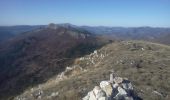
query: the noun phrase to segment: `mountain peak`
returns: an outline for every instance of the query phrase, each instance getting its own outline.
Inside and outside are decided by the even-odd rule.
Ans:
[[[58,27],[56,24],[52,23],[51,23],[46,27],[52,29],[57,29]]]

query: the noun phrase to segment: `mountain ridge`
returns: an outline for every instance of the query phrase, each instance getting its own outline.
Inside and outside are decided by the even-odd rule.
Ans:
[[[55,76],[47,82],[39,85],[40,86],[31,87],[23,93],[15,98],[25,98],[29,100],[36,100],[36,97],[34,97],[34,94],[38,93],[38,90],[44,91],[40,96],[42,100],[47,100],[45,99],[53,100],[57,99],[62,100],[79,100],[85,96],[88,92],[88,91],[92,90],[94,86],[100,83],[100,81],[109,79],[109,74],[113,69],[118,76],[125,77],[129,79],[133,83],[134,89],[142,99],[147,100],[168,100],[170,93],[169,80],[169,67],[170,69],[169,63],[170,57],[169,53],[170,47],[166,45],[158,44],[149,42],[141,41],[123,41],[119,42],[115,42],[105,46],[100,49],[96,50],[92,53],[76,59],[73,65],[68,66],[66,69],[57,76]]]
[[[116,27],[98,26],[78,26],[68,23],[63,23],[61,24],[54,24],[57,26],[63,27],[69,29],[67,28],[79,30],[84,30],[84,31],[98,35],[107,35],[107,36],[122,40],[132,40],[130,39],[137,40],[145,40],[153,42],[164,43],[166,44],[170,42],[162,42],[162,34],[165,37],[170,35],[167,34],[170,34],[170,28],[160,27],[151,27],[147,26],[143,27]],[[24,32],[33,31],[39,29],[43,29],[49,26],[47,25],[38,25],[36,26],[16,26],[4,27],[0,27],[0,32],[1,34],[4,30],[4,33],[8,33],[16,35]],[[8,38],[0,39],[1,40],[5,40],[9,38],[7,37]]]
[[[60,28],[54,29],[45,28],[43,29],[37,30],[21,34],[0,45],[0,69],[1,67],[0,76],[0,97],[9,97],[5,95],[10,95],[19,93],[25,89],[23,88],[33,85],[46,81],[48,78],[54,75],[59,73],[61,71],[68,65],[72,63],[74,58],[81,56],[90,52],[97,48],[99,48],[109,42],[108,40],[100,41],[100,38],[95,36],[95,35],[81,31],[73,29],[69,29],[62,27],[58,27]],[[69,58],[70,59],[65,59],[65,58]],[[60,60],[60,59],[64,59],[65,60]]]

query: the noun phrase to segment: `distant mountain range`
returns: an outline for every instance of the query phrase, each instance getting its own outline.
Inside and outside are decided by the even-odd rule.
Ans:
[[[116,39],[123,40],[144,40],[158,43],[167,44],[169,45],[170,43],[170,28],[161,28],[145,27],[131,27],[127,28],[123,27],[106,27],[102,26],[96,27],[82,26],[80,27],[88,31],[93,33],[102,35],[106,35],[110,37],[112,37]]]
[[[57,26],[61,26],[67,28],[74,28],[80,30],[85,30],[91,33],[99,35],[106,35],[110,37],[112,37],[116,39],[125,40],[146,40],[154,42],[159,42],[165,44],[169,44],[170,42],[168,40],[164,41],[164,39],[162,40],[163,37],[170,38],[169,36],[170,32],[170,28],[165,28],[157,27],[159,28],[147,27],[112,27],[98,26],[94,27],[90,26],[78,26],[67,23],[63,24],[57,24]],[[6,40],[12,37],[21,33],[27,32],[35,30],[40,29],[47,27],[47,25],[28,26],[27,26],[22,25],[20,26],[12,26],[4,27],[6,26],[0,27],[0,41]]]
[[[0,42],[8,39],[17,35],[21,33],[27,32],[41,28],[42,28],[46,25],[37,25],[33,26],[27,25],[19,25],[17,26],[0,26]]]

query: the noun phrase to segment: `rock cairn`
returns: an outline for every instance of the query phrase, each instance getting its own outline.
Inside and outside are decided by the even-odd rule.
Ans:
[[[106,81],[101,81],[99,86],[95,86],[93,90],[89,92],[88,93],[83,99],[84,100],[143,100],[139,97],[138,97],[136,92],[135,92],[133,87],[130,81],[126,78],[118,77],[114,75],[116,74],[112,73],[110,75],[110,80]]]

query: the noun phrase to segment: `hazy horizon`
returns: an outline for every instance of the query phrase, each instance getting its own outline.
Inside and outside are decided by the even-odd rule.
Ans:
[[[1,11],[0,20],[0,26],[4,26],[25,25],[46,25],[50,23],[70,23],[74,25],[83,26],[98,26],[121,27],[141,27],[145,26],[154,27],[170,27],[170,1],[168,0],[126,0],[128,1],[120,0],[90,0],[92,1],[84,0],[55,0],[57,1],[51,0],[43,0],[45,1],[37,0],[1,0],[0,3],[0,13]]]
[[[116,27],[129,28],[135,28],[144,27],[157,28],[170,28],[170,26],[113,26],[99,25],[78,25],[70,23],[56,23],[52,22],[55,24],[69,24],[78,26],[82,27],[80,26],[94,27],[110,27],[110,28],[114,27],[112,28]],[[46,26],[50,24],[50,23],[46,24],[34,24],[30,25],[32,24],[28,24],[14,25],[0,25],[0,27],[7,27],[20,26],[37,26],[42,25]]]

